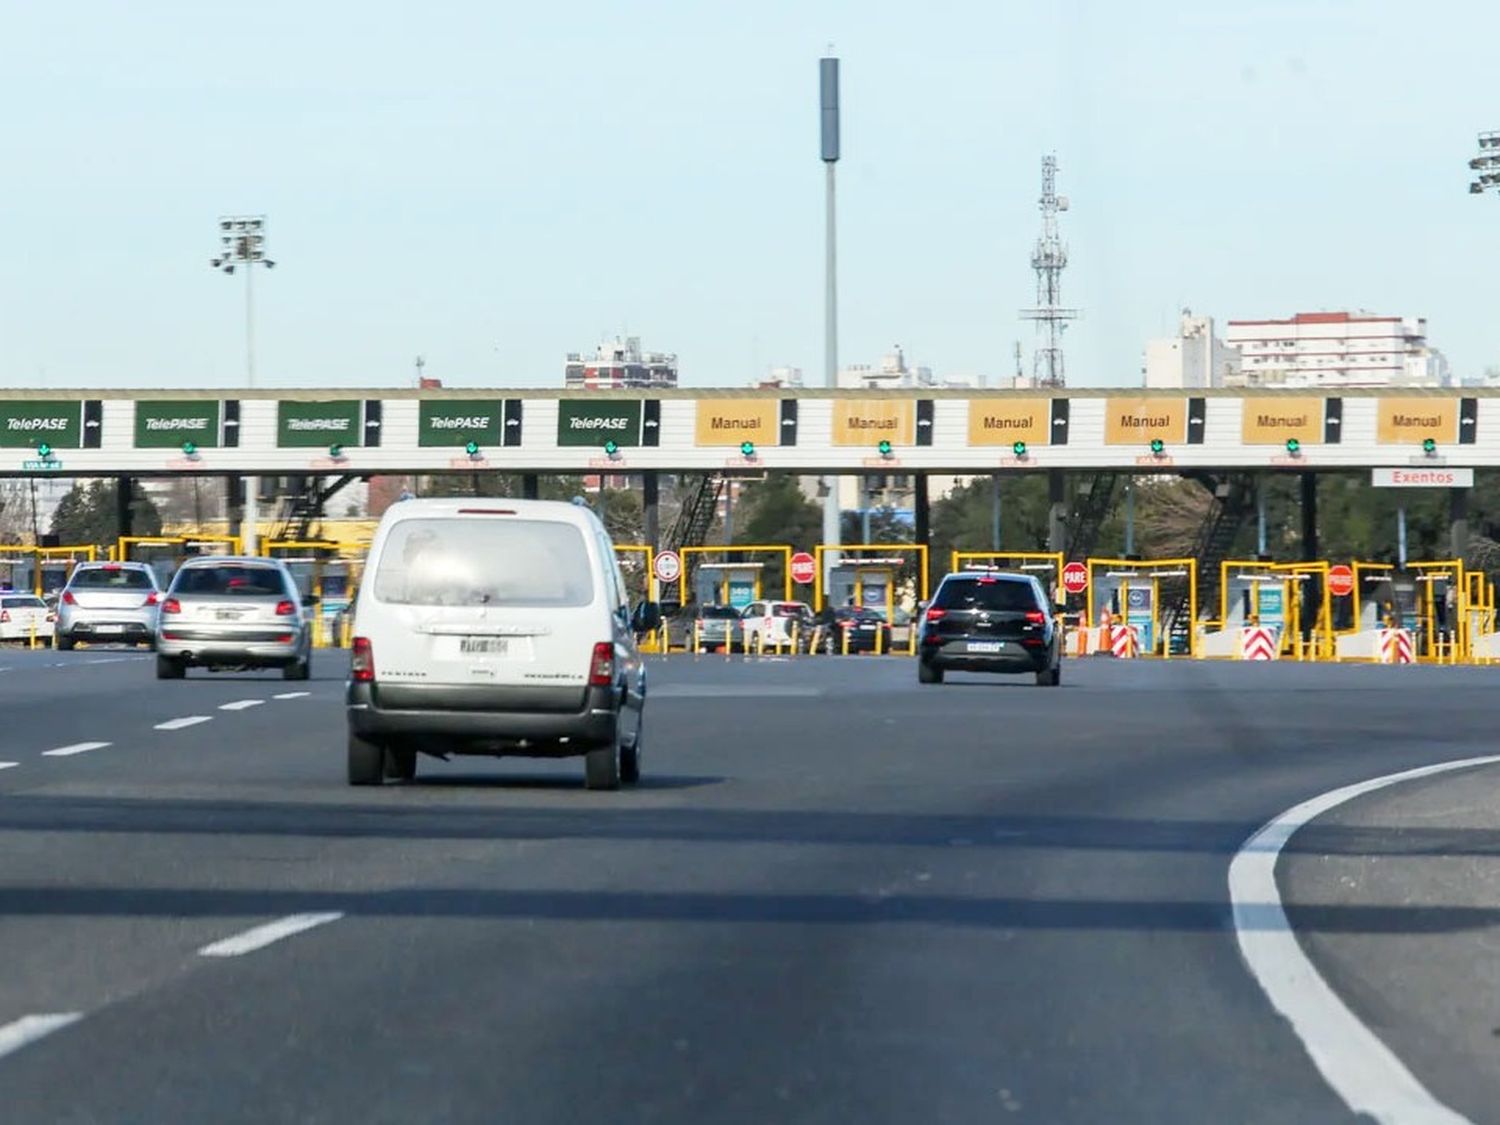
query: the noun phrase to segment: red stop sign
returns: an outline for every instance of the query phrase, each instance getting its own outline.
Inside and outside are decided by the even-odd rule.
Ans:
[[[800,584],[810,584],[814,582],[816,575],[816,562],[813,555],[805,552],[799,552],[792,555],[790,562],[790,571],[793,581]]]
[[[1064,567],[1062,575],[1063,588],[1069,594],[1077,595],[1086,591],[1089,583],[1088,567],[1082,562],[1071,562]]]
[[[1330,567],[1328,574],[1328,590],[1331,596],[1346,596],[1352,593],[1354,588],[1354,577],[1351,567],[1344,565],[1337,565]]]

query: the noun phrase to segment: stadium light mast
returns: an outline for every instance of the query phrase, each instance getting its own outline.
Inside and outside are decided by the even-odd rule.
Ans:
[[[256,379],[255,374],[253,276],[255,266],[274,268],[276,263],[266,255],[266,217],[254,215],[220,216],[218,222],[219,248],[210,263],[211,267],[231,276],[239,269],[245,278],[246,354],[247,387],[254,388]]]
[[[1469,186],[1469,193],[1478,195],[1493,191],[1500,194],[1500,131],[1490,131],[1478,134],[1479,155],[1469,160],[1468,168],[1477,174]]]
[[[825,386],[832,390],[837,384],[836,185],[835,167],[840,154],[839,59],[830,53],[819,60],[820,92],[820,157],[825,165],[825,346],[824,366]],[[825,544],[836,545],[841,541],[841,509],[837,476],[824,476],[821,480],[824,502],[822,539]],[[830,553],[827,565],[831,568],[838,562],[836,551]]]

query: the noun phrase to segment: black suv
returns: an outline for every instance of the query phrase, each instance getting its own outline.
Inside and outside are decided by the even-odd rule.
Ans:
[[[1049,609],[1046,595],[1037,580],[1029,575],[995,572],[948,574],[941,582],[921,618],[918,643],[918,674],[921,684],[941,683],[947,670],[1010,674],[1035,673],[1037,685],[1057,686],[1061,679],[1062,634]]]

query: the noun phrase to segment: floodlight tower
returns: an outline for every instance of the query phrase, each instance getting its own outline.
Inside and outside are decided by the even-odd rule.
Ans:
[[[1021,318],[1035,321],[1045,342],[1033,354],[1033,379],[1038,386],[1063,387],[1065,382],[1062,336],[1069,322],[1078,318],[1078,310],[1063,307],[1061,303],[1061,278],[1068,261],[1067,247],[1060,240],[1057,214],[1068,209],[1068,198],[1058,196],[1055,189],[1057,162],[1055,156],[1049,154],[1042,159],[1042,193],[1039,204],[1043,219],[1042,232],[1033,251],[1032,264],[1037,280],[1036,307],[1020,311]]]
[[[1481,132],[1478,137],[1479,155],[1469,161],[1469,169],[1478,174],[1469,186],[1469,193],[1477,195],[1492,191],[1500,193],[1500,131]]]
[[[274,268],[276,263],[266,256],[266,216],[221,216],[218,221],[220,245],[216,255],[211,260],[211,268],[232,276],[239,268],[245,277],[246,311],[246,364],[247,386],[253,388],[255,384],[253,279],[254,267]]]
[[[831,390],[837,386],[836,193],[835,186],[835,168],[840,156],[839,60],[830,54],[819,59],[820,128],[820,158],[825,165],[825,347],[824,366],[825,386]],[[819,487],[823,494],[823,543],[831,545],[840,544],[841,516],[838,476],[823,476]],[[830,567],[837,563],[838,552],[831,552],[828,563]]]

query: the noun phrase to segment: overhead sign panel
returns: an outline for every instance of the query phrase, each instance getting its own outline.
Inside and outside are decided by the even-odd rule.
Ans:
[[[969,401],[969,426],[968,441],[971,446],[1003,445],[1009,447],[1017,441],[1023,441],[1029,446],[1040,446],[1050,444],[1051,398],[1021,398],[1017,399],[977,399]]]
[[[285,400],[278,403],[277,444],[279,448],[306,448],[332,445],[359,446],[362,438],[362,402],[356,400],[300,401]]]
[[[139,449],[156,448],[176,449],[189,442],[200,448],[212,448],[220,445],[221,423],[221,403],[216,400],[140,400],[135,405],[135,423],[134,446]]]
[[[899,445],[913,445],[914,421],[914,403],[911,399],[839,399],[833,401],[833,421],[832,444],[836,446],[865,446],[876,445],[883,440]]]
[[[1459,403],[1457,398],[1404,397],[1382,397],[1378,400],[1377,441],[1381,444],[1419,444],[1425,439],[1431,438],[1437,442],[1451,444],[1457,438]]]
[[[1242,443],[1248,445],[1283,445],[1290,439],[1305,445],[1320,443],[1324,436],[1323,399],[1319,397],[1278,397],[1246,397],[1242,402]]]
[[[699,446],[738,446],[746,440],[759,447],[772,447],[779,444],[781,411],[780,401],[773,399],[704,399],[698,401],[694,443]]]
[[[642,404],[639,400],[591,399],[559,400],[557,444],[561,446],[600,446],[611,440],[621,447],[632,447],[641,445]]]
[[[471,441],[487,449],[502,446],[504,431],[504,400],[424,399],[419,405],[418,444],[422,447],[464,447]]]
[[[1122,396],[1106,398],[1105,442],[1109,445],[1142,445],[1158,439],[1169,444],[1183,442],[1186,436],[1187,399],[1138,396]]]
[[[1415,467],[1407,468],[1372,468],[1372,486],[1386,488],[1473,488],[1475,471],[1471,468],[1427,468]]]
[[[61,400],[23,400],[0,402],[0,448],[30,448],[43,443],[59,449],[80,447],[82,402]]]

